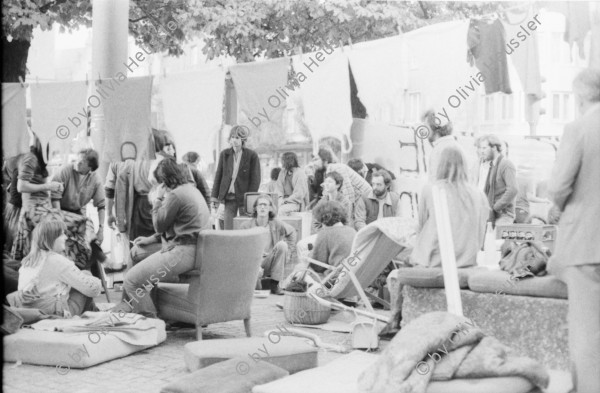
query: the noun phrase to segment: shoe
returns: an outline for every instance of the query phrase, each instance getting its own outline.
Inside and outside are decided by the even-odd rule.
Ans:
[[[279,287],[279,282],[274,280],[271,280],[270,286],[271,294],[278,295],[284,295],[284,294],[283,290]]]

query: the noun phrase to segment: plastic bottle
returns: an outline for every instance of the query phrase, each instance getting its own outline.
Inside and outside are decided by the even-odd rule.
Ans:
[[[497,252],[496,245],[495,232],[492,227],[492,223],[488,221],[486,232],[484,244],[484,266],[498,266],[499,260],[499,253]]]

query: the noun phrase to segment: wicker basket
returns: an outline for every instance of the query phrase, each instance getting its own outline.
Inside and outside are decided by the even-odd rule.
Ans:
[[[283,307],[285,319],[290,323],[314,325],[326,323],[330,317],[331,311],[330,307],[324,306],[319,303],[305,293],[293,292],[284,291],[284,303]]]

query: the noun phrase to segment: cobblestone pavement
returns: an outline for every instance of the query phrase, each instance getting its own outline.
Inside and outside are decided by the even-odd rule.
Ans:
[[[7,393],[52,393],[56,392],[65,393],[75,392],[80,393],[110,393],[114,392],[125,393],[131,392],[158,393],[163,386],[183,376],[188,373],[183,358],[183,349],[184,345],[195,340],[195,330],[186,328],[167,332],[167,340],[160,345],[131,355],[82,370],[73,369],[64,375],[60,375],[55,367],[8,363],[3,363],[3,391]],[[283,301],[283,296],[270,295],[267,299],[254,298],[252,309],[252,336],[263,336],[265,331],[276,328],[278,324],[285,323],[283,313],[275,304]],[[242,321],[232,321],[230,322],[210,325],[203,330],[203,339],[228,338],[237,338],[246,337]],[[323,331],[318,329],[305,329],[318,335],[324,342],[338,344],[346,342],[349,346],[348,334]],[[323,365],[343,354],[320,350],[319,355],[319,364]],[[116,302],[120,297],[120,293],[111,291],[111,302]],[[97,297],[97,302],[106,302],[106,296]],[[388,342],[382,341],[383,347]]]

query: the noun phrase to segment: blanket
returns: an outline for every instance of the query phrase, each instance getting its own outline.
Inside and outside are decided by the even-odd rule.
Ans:
[[[522,376],[535,385],[546,389],[549,383],[549,375],[543,366],[533,359],[515,356],[510,349],[491,337],[485,337],[480,328],[471,321],[463,317],[444,312],[431,312],[423,315],[411,322],[397,334],[378,360],[360,375],[358,381],[361,391],[375,393],[425,393],[429,382],[435,380],[447,380],[455,378],[480,378],[514,376]]]
[[[110,334],[129,344],[141,346],[156,345],[160,343],[158,339],[157,327],[152,320],[138,314],[126,313],[96,312],[85,312],[81,318],[77,317],[66,319],[49,319],[43,320],[31,325],[30,328],[38,330],[68,332],[71,333],[83,333],[87,332],[91,342],[99,341],[102,335]]]

